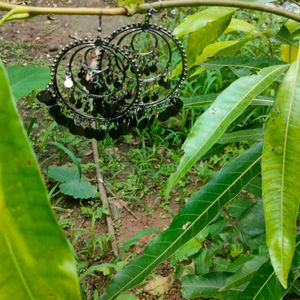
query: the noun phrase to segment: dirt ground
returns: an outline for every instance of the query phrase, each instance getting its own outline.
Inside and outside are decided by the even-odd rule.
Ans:
[[[77,38],[97,35],[98,17],[84,16],[39,16],[29,20],[6,23],[0,30],[0,37],[10,41],[22,41],[34,46],[28,48],[26,55],[32,59],[31,64],[38,60],[49,64],[56,53],[62,46],[69,43],[73,38]],[[162,230],[168,226],[172,218],[168,213],[157,205],[154,205],[155,199],[148,198],[144,199],[147,206],[153,210],[151,214],[145,215],[143,207],[133,207],[129,210],[124,208],[124,205],[116,204],[118,217],[121,223],[118,233],[118,242],[120,246],[126,241],[140,231],[147,228],[155,228]],[[89,7],[102,6],[107,4],[102,1],[96,0],[83,1],[79,0],[69,0],[49,1],[33,0],[27,2],[31,5],[54,6],[71,6],[79,7],[84,5]],[[125,17],[103,17],[102,22],[103,30],[102,35],[104,36],[121,26],[130,22],[135,22],[142,17],[129,18]],[[68,210],[68,217],[73,217],[76,221],[76,226],[83,228],[89,228],[90,224],[90,220],[82,216],[77,201],[71,201],[63,204]],[[182,299],[179,292],[179,287],[177,282],[175,282],[169,293],[161,298],[157,296],[152,296],[143,292],[138,295],[141,299],[162,299],[177,300]],[[151,236],[142,237],[136,248],[136,254],[140,254]],[[170,272],[168,264],[164,264],[156,272],[164,276],[168,276]],[[96,234],[104,234],[107,230],[105,225],[98,222],[95,229]],[[91,277],[87,287],[92,290],[100,285]],[[171,202],[170,206],[172,211],[177,212],[180,205]],[[109,194],[110,201],[118,202],[119,200]],[[66,217],[62,213],[59,218]],[[97,263],[102,263],[108,261],[98,261]],[[92,154],[88,159],[92,160]],[[163,213],[164,218],[160,218]],[[106,259],[111,260],[111,256]]]

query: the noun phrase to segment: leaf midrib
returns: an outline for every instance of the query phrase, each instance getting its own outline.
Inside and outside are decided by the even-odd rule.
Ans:
[[[282,174],[281,178],[280,205],[280,231],[281,245],[280,249],[281,255],[281,264],[282,268],[284,266],[284,262],[283,249],[284,248],[283,241],[283,195],[285,188],[284,182],[285,182],[286,157],[286,149],[288,138],[289,124],[291,116],[292,108],[294,104],[296,87],[297,77],[299,76],[295,76],[294,75],[293,89],[291,94],[292,96],[292,100],[289,107],[286,125],[285,131],[284,142],[282,161]],[[298,75],[299,69],[300,59],[299,55],[300,53],[300,49],[299,51],[296,70],[295,74],[296,73]],[[284,271],[282,270],[281,269],[283,277],[284,279]]]
[[[240,180],[253,166],[261,160],[262,155],[260,155],[257,159],[240,174],[236,179],[236,180],[231,183],[210,205],[190,224],[182,234],[178,236],[178,237],[165,251],[150,264],[149,263],[148,268],[146,268],[132,279],[125,285],[123,286],[123,290],[126,290],[127,286],[128,286],[135,280],[144,273],[158,261],[160,257],[162,257],[172,246],[174,244],[184,236],[185,232],[189,230],[202,216],[203,215],[217,202],[218,202],[221,197],[225,194],[226,194],[228,190]],[[117,292],[109,299],[112,299],[117,296],[119,292]]]
[[[4,238],[9,252],[12,259],[14,265],[16,269],[22,283],[28,295],[31,300],[35,300],[36,299],[33,295],[27,283],[24,275],[18,262],[12,246],[9,238],[5,232],[4,234]]]

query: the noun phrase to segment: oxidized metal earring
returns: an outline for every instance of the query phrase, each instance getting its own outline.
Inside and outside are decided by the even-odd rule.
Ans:
[[[182,107],[182,101],[178,98],[181,86],[186,76],[186,57],[182,43],[166,29],[149,23],[151,12],[149,12],[144,23],[128,25],[114,31],[110,37],[103,39],[99,36],[94,40],[84,39],[78,40],[64,47],[55,57],[51,69],[51,81],[47,88],[36,95],[38,100],[50,107],[49,111],[59,125],[66,126],[72,134],[103,140],[107,134],[114,139],[129,132],[131,128],[137,127],[142,129],[150,125],[156,117],[161,121],[165,121],[171,116],[175,116]]]
[[[141,75],[140,81],[141,85],[140,101],[136,104],[140,109],[139,122],[138,127],[143,128],[147,126],[156,116],[159,121],[165,121],[170,117],[178,114],[183,105],[179,97],[180,90],[186,77],[187,67],[187,60],[184,48],[181,42],[168,29],[150,23],[153,10],[148,13],[144,23],[132,24],[122,27],[112,33],[108,40],[123,49],[135,59],[140,69]]]

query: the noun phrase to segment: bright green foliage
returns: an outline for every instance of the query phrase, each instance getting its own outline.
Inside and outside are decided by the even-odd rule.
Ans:
[[[0,64],[0,175],[0,271],[0,299],[31,300],[60,299],[58,300],[80,299],[79,287],[74,260],[66,239],[57,224],[48,202],[47,195],[36,160],[17,113],[6,73],[4,67]]]
[[[189,34],[188,42],[186,52],[187,50],[188,61],[190,66],[193,64],[197,55],[201,54],[201,53],[205,47],[213,42],[222,34],[229,24],[232,16],[236,9],[232,8],[221,8],[211,7],[193,15],[189,16],[174,30],[174,34],[179,37],[186,34]]]
[[[48,169],[47,175],[60,183],[59,187],[62,193],[66,195],[71,196],[76,199],[87,199],[95,197],[97,190],[94,186],[89,183],[87,179],[80,175],[77,167],[75,165],[71,166],[50,166]]]
[[[16,100],[18,100],[22,97],[27,95],[34,90],[41,89],[47,85],[50,80],[50,72],[48,67],[41,67],[33,65],[19,66],[21,65],[12,65],[7,68],[8,75],[11,85],[12,92]]]
[[[144,2],[144,0],[118,0],[118,6],[122,7],[126,7],[127,8],[129,13],[131,12],[129,11],[135,8]]]
[[[294,284],[296,284],[296,281],[299,276],[299,271],[297,271],[299,264],[300,244],[299,240],[296,245],[295,254],[293,261],[293,268],[289,275],[289,289],[285,290],[281,285],[275,273],[270,261],[261,266],[261,268],[257,271],[248,285],[244,291],[240,295],[240,299],[247,300],[270,300],[268,299],[277,300],[281,300],[286,295],[289,290],[292,290]]]
[[[219,290],[224,286],[227,279],[230,275],[230,273],[220,272],[212,272],[202,276],[195,276],[193,275],[189,276],[185,276],[182,281],[182,286],[183,296],[185,299],[189,299],[201,297],[206,297],[215,298],[220,296]]]
[[[262,164],[263,190],[263,197],[265,213],[267,242],[269,249],[272,264],[279,279],[283,286],[287,288],[287,279],[294,252],[296,233],[296,222],[299,205],[300,191],[300,185],[297,183],[300,176],[300,110],[300,51],[299,53],[298,60],[292,65],[285,77],[278,92],[276,101],[267,124]]]
[[[253,147],[231,162],[226,166],[206,185],[197,193],[195,193],[185,206],[173,220],[169,228],[156,237],[146,248],[143,254],[135,259],[123,270],[118,273],[112,281],[100,299],[104,300],[113,299],[120,293],[133,287],[138,284],[158,265],[163,261],[175,253],[176,250],[198,234],[203,229],[218,215],[221,208],[237,196],[244,186],[259,174],[260,170],[261,144],[258,144]]]
[[[261,70],[259,74],[241,78],[234,82],[218,96],[214,103],[205,111],[195,123],[183,146],[184,153],[177,170],[169,179],[166,194],[169,194],[172,189],[182,176],[184,176],[197,161],[212,147],[225,132],[229,125],[250,105],[251,101],[275,81],[288,67],[286,66],[273,66]]]

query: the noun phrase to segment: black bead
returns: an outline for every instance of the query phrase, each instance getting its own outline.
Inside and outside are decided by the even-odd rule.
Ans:
[[[49,111],[50,115],[54,117],[57,115],[61,114],[61,110],[60,106],[56,105],[51,107],[50,106]]]
[[[150,71],[149,68],[145,68],[143,72],[146,76],[149,76],[150,75]]]
[[[67,126],[71,119],[62,114],[59,114],[54,117],[57,124],[64,126]]]
[[[146,94],[143,98],[143,101],[144,103],[148,103],[150,101],[150,97],[147,95]]]
[[[153,94],[151,98],[152,101],[157,101],[159,98],[158,94]]]
[[[42,103],[48,105],[46,106],[51,106],[55,104],[56,104],[56,99],[52,93],[52,92],[48,90],[44,90],[44,91],[39,92],[36,97]]]
[[[144,118],[140,120],[137,126],[137,128],[141,129],[145,129],[147,127],[149,120],[148,118]]]
[[[121,132],[119,128],[111,128],[109,131],[109,136],[114,139],[116,139],[120,137],[121,136]]]
[[[158,116],[158,120],[162,122],[166,121],[168,120],[170,116],[167,111],[165,111],[161,112]]]
[[[154,65],[153,65],[149,67],[150,72],[154,73],[155,72],[157,71],[157,67]]]
[[[81,126],[77,125],[72,121],[72,123],[71,121],[68,125],[68,128],[70,132],[71,133],[75,135],[80,135],[81,137],[84,133],[84,130]]]
[[[113,82],[115,83],[113,84],[116,89],[118,89],[122,87],[122,83],[118,81],[115,81],[117,82]]]
[[[76,105],[75,103],[75,108],[77,109],[81,109],[82,107],[82,102],[81,101],[77,101]]]

